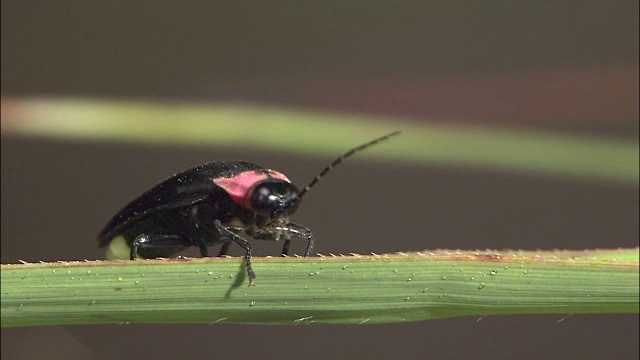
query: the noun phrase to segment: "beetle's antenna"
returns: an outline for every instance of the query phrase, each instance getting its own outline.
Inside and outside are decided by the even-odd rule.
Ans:
[[[299,198],[301,198],[313,187],[318,183],[320,179],[326,175],[332,168],[338,165],[344,161],[344,160],[358,152],[377,144],[401,133],[401,129],[393,132],[383,136],[375,139],[351,149],[336,159],[330,164],[323,169],[304,189],[302,189],[298,195]]]

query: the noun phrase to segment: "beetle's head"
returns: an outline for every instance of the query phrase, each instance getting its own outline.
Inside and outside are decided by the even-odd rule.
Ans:
[[[299,192],[296,186],[289,182],[280,179],[270,178],[258,182],[252,187],[245,198],[246,204],[249,208],[259,215],[269,219],[275,223],[282,223],[286,224],[288,217],[296,211],[300,203]]]

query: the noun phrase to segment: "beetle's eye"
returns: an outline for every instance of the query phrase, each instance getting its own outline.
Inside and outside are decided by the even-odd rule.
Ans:
[[[252,210],[259,214],[264,216],[289,215],[293,214],[296,210],[299,204],[298,192],[296,187],[290,183],[278,180],[279,181],[266,181],[258,184],[251,193],[250,204]]]

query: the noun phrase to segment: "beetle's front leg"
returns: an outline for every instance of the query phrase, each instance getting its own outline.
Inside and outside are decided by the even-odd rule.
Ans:
[[[304,256],[309,256],[314,245],[314,239],[311,232],[308,228],[302,226],[294,223],[290,223],[283,227],[275,227],[268,230],[256,229],[248,232],[249,235],[256,239],[265,240],[279,240],[279,234],[285,234],[285,240],[282,253],[283,256],[288,255],[289,247],[291,241],[290,237],[292,236],[305,239],[308,241],[307,247]]]
[[[280,240],[281,235],[283,232],[274,231],[270,229],[271,230],[266,230],[255,228],[247,229],[247,234],[253,238],[259,240]],[[284,232],[284,243],[282,252],[282,256],[287,256],[288,254],[291,240],[288,232]]]
[[[311,230],[303,226],[293,223],[289,223],[286,228],[291,235],[300,238],[307,239],[307,245],[306,250],[304,255],[305,257],[309,256],[314,245],[314,239]]]

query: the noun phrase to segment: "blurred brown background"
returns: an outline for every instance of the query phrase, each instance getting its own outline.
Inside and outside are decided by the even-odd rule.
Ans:
[[[71,96],[143,100],[254,103],[356,113],[400,116],[418,122],[463,123],[638,139],[638,2],[594,0],[554,3],[498,1],[488,3],[412,1],[400,2],[287,1],[273,2],[193,2],[159,1],[133,4],[125,1],[85,2],[12,1],[2,1],[2,96]],[[638,247],[638,189],[621,185],[519,175],[446,166],[416,168],[400,164],[353,161],[338,170],[307,197],[295,220],[312,228],[318,239],[317,251],[327,253],[411,251],[429,248],[478,248],[569,249]],[[562,320],[556,316],[522,316],[446,319],[419,323],[370,326],[327,326],[153,325],[51,327],[2,330],[2,357],[7,359],[164,358],[410,358],[638,358],[638,315],[575,315]],[[126,144],[55,141],[2,135],[1,262],[102,258],[94,237],[111,215],[128,201],[169,174],[209,160],[244,159],[286,172],[294,182],[305,183],[330,160],[243,149],[190,148]],[[278,253],[278,246],[257,242],[257,255]]]

